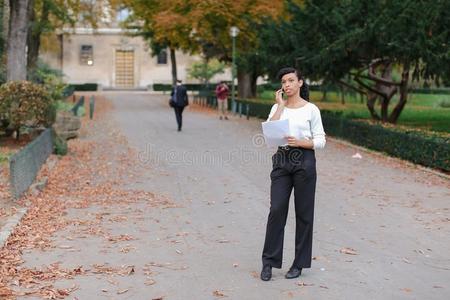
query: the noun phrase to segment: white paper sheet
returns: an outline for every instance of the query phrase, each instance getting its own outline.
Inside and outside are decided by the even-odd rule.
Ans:
[[[272,147],[279,146],[287,144],[287,136],[289,136],[289,119],[284,119],[286,120],[268,121],[262,123],[262,128],[266,144],[268,147]]]

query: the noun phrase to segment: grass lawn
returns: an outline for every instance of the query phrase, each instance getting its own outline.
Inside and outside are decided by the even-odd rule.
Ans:
[[[450,95],[440,94],[410,94],[408,101],[398,120],[398,124],[406,126],[434,131],[450,133]],[[341,104],[341,96],[335,92],[328,92],[325,101],[322,101],[322,93],[317,91],[312,91],[310,94],[311,101],[315,103],[321,110],[343,111],[345,115],[354,118],[360,118],[369,119],[370,115],[365,103],[361,103],[360,96],[347,94],[345,100],[346,104]],[[259,98],[261,102],[274,103],[274,92],[270,91],[264,91]],[[398,96],[392,100],[389,108],[392,109],[398,100]],[[438,103],[445,103],[447,107],[440,107]]]

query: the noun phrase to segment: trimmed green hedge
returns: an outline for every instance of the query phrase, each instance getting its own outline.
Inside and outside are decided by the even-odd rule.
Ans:
[[[202,84],[184,84],[188,91],[202,91],[206,90],[213,91],[215,90],[216,84],[215,83],[211,83],[208,87],[206,87]],[[170,84],[163,84],[155,83],[157,84],[153,84],[153,90],[156,91],[162,91],[167,92],[172,90],[172,85]]]
[[[206,86],[202,84],[184,84],[187,89],[187,90],[192,91],[204,91],[206,90],[211,91],[215,91],[216,85],[218,84],[214,83],[211,83],[207,86]]]
[[[321,112],[324,126],[327,134],[347,140],[352,143],[359,145],[416,163],[429,167],[439,169],[446,171],[450,171],[450,139],[435,134],[427,133],[411,129],[411,130],[396,128],[385,127],[380,124],[372,124],[366,121],[351,119],[342,116],[342,113],[338,113],[325,110]]]
[[[268,115],[273,104],[269,103],[263,103],[255,101],[247,100],[240,100],[240,99],[236,102],[246,104],[250,104],[249,109],[249,115],[263,119],[267,119]]]
[[[414,88],[416,89],[411,89],[410,93],[425,94],[450,94],[450,88]]]
[[[281,83],[265,83],[257,86],[257,90],[258,92],[262,92],[266,90],[275,91],[281,88]],[[310,91],[321,91],[321,86],[319,85],[308,85]],[[331,88],[326,88],[329,90],[331,90]]]
[[[96,83],[86,83],[84,84],[70,84],[68,88],[69,89],[73,91],[97,91],[98,87],[98,84]]]
[[[416,94],[446,94],[446,95],[450,94],[450,88],[412,88],[409,93]],[[261,84],[257,86],[258,92],[260,93],[266,90],[269,90],[274,91],[282,87],[280,83],[264,83],[266,84]],[[309,90],[312,91],[321,91],[323,90],[321,85],[309,85]],[[330,91],[339,92],[339,88],[336,86],[331,85],[324,88],[328,91]]]
[[[171,91],[172,87],[172,85],[170,84],[161,84],[155,83],[157,84],[153,84],[153,90],[156,91],[165,91],[163,92]]]
[[[343,116],[342,112],[335,112],[324,110],[320,110],[325,131],[328,135],[341,138],[354,144],[378,151],[425,166],[442,170],[446,172],[450,172],[450,138],[436,134],[420,131],[386,127],[379,124],[372,124],[367,121],[353,119]],[[246,100],[237,100],[244,104],[250,104],[250,115],[266,119],[271,108],[272,104],[258,102]]]

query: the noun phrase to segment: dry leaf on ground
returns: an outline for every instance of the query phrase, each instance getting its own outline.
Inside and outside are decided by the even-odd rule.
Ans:
[[[346,247],[344,248],[343,248],[339,251],[342,253],[352,255],[357,255],[357,253],[355,249]]]

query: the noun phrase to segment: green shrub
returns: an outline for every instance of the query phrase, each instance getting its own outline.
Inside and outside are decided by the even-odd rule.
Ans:
[[[55,121],[57,112],[62,111],[69,111],[72,109],[73,105],[73,104],[66,102],[62,100],[58,100],[56,101],[52,101],[52,102],[49,107],[48,112],[48,124],[53,124]]]
[[[0,87],[0,119],[4,120],[8,125],[9,128],[16,131],[19,133],[21,127],[26,126],[30,127],[45,126],[49,126],[54,118],[52,108],[52,99],[42,85],[35,84],[28,81],[12,81],[5,84]]]
[[[54,101],[63,100],[65,97],[65,93],[67,86],[62,80],[62,78],[54,75],[47,75],[45,78],[44,85],[50,96]]]
[[[75,87],[71,85],[66,85],[65,89],[63,91],[63,97],[64,99],[72,95],[75,91]]]
[[[210,60],[204,60],[197,62],[192,63],[188,71],[189,76],[198,80],[205,83],[210,81],[215,75],[224,73],[225,64],[217,59],[212,59]]]
[[[78,110],[76,115],[79,117],[84,117],[86,112],[85,113],[85,108],[84,106],[80,106]]]
[[[72,109],[73,105],[74,104],[64,101],[58,101],[54,102],[55,111],[70,111]]]
[[[43,60],[38,60],[36,68],[28,73],[28,77],[29,81],[40,84],[45,84],[46,78],[50,76],[57,77],[62,79],[63,78],[63,74],[60,70],[54,69],[47,64],[42,61]]]
[[[67,86],[63,81],[63,73],[59,70],[54,69],[45,63],[39,60],[36,69],[29,73],[28,77],[30,81],[40,84],[44,85],[51,98],[56,101],[57,100],[61,100],[65,98],[65,93]]]
[[[68,151],[68,148],[67,141],[63,139],[55,134],[53,141],[54,143],[54,153],[58,155],[66,155]]]

